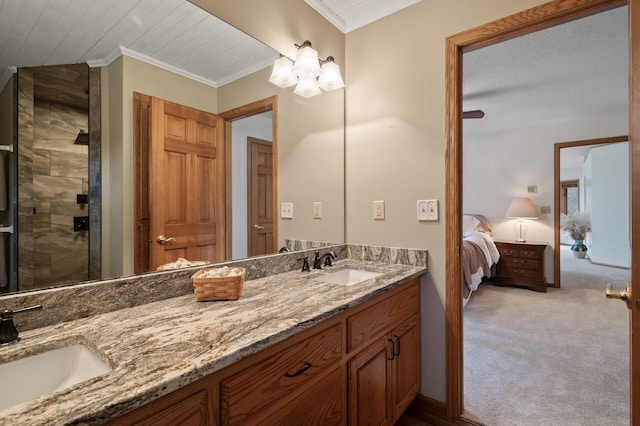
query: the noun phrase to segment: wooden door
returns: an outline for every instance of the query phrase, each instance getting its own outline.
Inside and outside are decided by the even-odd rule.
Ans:
[[[248,256],[262,255],[276,252],[276,242],[274,238],[274,224],[273,191],[272,142],[250,137],[248,141],[248,223]]]
[[[629,0],[629,25],[630,77],[629,118],[630,186],[631,279],[631,299],[628,305],[630,312],[630,411],[630,424],[635,425],[640,424],[640,51],[640,0]]]
[[[171,262],[181,257],[190,260],[220,261],[225,259],[224,214],[225,210],[224,159],[223,128],[222,121],[216,115],[152,97],[151,101],[150,176],[150,269],[154,270],[160,265]]]

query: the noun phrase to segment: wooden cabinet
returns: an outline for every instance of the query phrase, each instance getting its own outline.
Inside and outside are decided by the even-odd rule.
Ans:
[[[500,259],[497,265],[496,275],[493,280],[494,285],[505,286],[512,285],[525,287],[536,291],[543,292],[547,292],[547,285],[544,268],[544,252],[547,246],[546,243],[527,242],[523,243],[496,241],[496,245],[500,253]]]
[[[390,333],[377,340],[367,348],[356,355],[349,363],[349,403],[350,411],[349,416],[351,425],[387,425],[394,424],[418,393],[420,386],[420,337],[418,317],[414,315]]]
[[[202,425],[217,425],[216,417],[214,413],[215,401],[213,397],[213,384],[211,378],[204,378],[156,400],[110,422],[109,424],[127,426],[132,425],[147,426]]]
[[[420,301],[419,278],[328,319],[271,347],[264,349],[217,372],[121,417],[114,420],[112,424],[151,424],[228,425],[237,424],[296,425],[319,424],[334,425],[359,424],[393,424],[419,392],[421,378],[420,367]]]
[[[324,387],[319,381],[340,362],[342,355],[342,325],[338,323],[293,345],[285,348],[280,348],[278,352],[254,364],[231,376],[225,378],[220,382],[221,400],[221,425],[258,423],[268,415],[272,409],[282,406],[288,410],[291,401],[309,389],[319,394],[319,388]],[[313,417],[325,415],[320,412]]]

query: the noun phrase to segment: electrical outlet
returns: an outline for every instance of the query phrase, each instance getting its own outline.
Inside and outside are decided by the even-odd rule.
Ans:
[[[321,202],[315,201],[317,202],[313,202],[313,218],[316,219],[321,219],[322,217],[322,202]]]
[[[374,201],[373,204],[373,219],[376,220],[384,220],[385,218],[385,207],[384,202],[385,201],[382,200],[378,201]]]
[[[434,200],[417,200],[417,219],[420,221],[437,221],[439,216],[438,213],[438,199]]]
[[[281,218],[289,218],[289,219],[293,218],[293,204],[291,203],[281,203]]]

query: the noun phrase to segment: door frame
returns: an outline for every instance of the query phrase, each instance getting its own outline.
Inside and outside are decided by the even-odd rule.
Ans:
[[[268,111],[272,111],[272,151],[273,189],[273,197],[272,201],[274,222],[273,234],[277,247],[278,235],[278,216],[277,212],[278,190],[278,120],[277,94],[270,97],[260,100],[220,113],[219,116],[225,121],[224,130],[225,162],[226,168],[225,182],[226,188],[226,251],[230,256],[233,252],[232,247],[233,238],[232,231],[232,132],[232,122]]]
[[[461,417],[463,410],[463,317],[462,294],[462,268],[460,254],[462,226],[462,53],[483,47],[587,16],[628,4],[629,8],[629,57],[630,65],[629,132],[631,188],[631,213],[632,283],[634,294],[640,294],[640,115],[640,72],[633,73],[634,69],[640,70],[640,53],[634,55],[633,45],[640,46],[640,0],[555,0],[544,4],[446,38],[445,50],[445,138],[446,142],[445,173],[445,196],[447,208],[445,213],[446,297],[446,378],[447,416],[456,419]],[[640,421],[640,368],[634,368],[632,356],[630,395],[639,395],[630,404],[631,420]],[[640,309],[631,309],[630,337],[634,330],[640,330]],[[640,354],[640,338],[631,338],[630,350]]]
[[[556,143],[554,145],[554,234],[553,240],[554,248],[553,256],[554,262],[554,288],[561,288],[561,283],[560,247],[560,224],[559,220],[560,214],[561,195],[560,168],[560,159],[561,149],[574,147],[624,142],[629,140],[629,136],[618,136],[612,137],[584,140]]]

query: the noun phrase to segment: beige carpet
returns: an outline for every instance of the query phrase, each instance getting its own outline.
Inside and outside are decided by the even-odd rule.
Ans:
[[[604,291],[609,281],[619,289],[626,285],[630,276],[627,270],[592,265],[587,259],[574,259],[567,246],[561,252],[562,288],[540,293],[522,288],[481,285],[464,309],[464,379],[465,417],[491,426],[510,425],[627,425],[629,417],[628,311],[623,301],[605,299]]]

